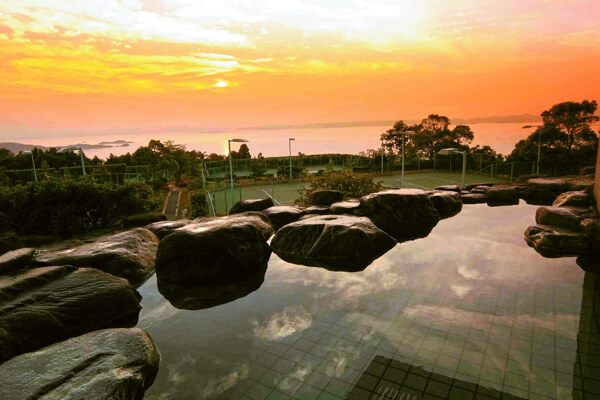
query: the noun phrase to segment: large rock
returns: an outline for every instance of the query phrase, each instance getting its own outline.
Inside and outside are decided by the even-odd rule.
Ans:
[[[269,223],[252,213],[238,214],[227,217],[201,220],[177,229],[162,239],[159,246],[156,266],[159,289],[177,308],[203,308],[229,301],[256,289],[263,281],[271,251],[266,242],[265,233],[258,225]]]
[[[554,207],[542,206],[537,209],[536,214],[536,223],[540,225],[545,225],[561,229],[571,230],[576,232],[580,230],[580,221],[583,219],[578,212],[570,208]]]
[[[72,265],[80,267],[96,268],[113,275],[125,278],[134,286],[139,286],[153,273],[159,238],[146,228],[135,228],[135,229],[112,235],[101,237],[90,243],[85,244],[66,250],[42,252],[34,260],[35,265]]]
[[[571,191],[560,194],[552,204],[553,207],[569,207],[588,208],[590,205],[590,195],[584,191]]]
[[[364,269],[376,259],[393,247],[397,243],[394,239],[378,228],[367,217],[362,217],[335,215],[318,216],[289,224],[280,229],[275,235],[271,243],[272,248],[276,254],[284,260],[292,263],[310,266],[316,266],[336,271],[359,271]]]
[[[11,251],[10,251],[0,256],[0,275],[21,269],[25,268],[29,265],[33,258],[34,250],[33,248],[23,248]]]
[[[460,198],[463,204],[475,204],[486,203],[487,199],[486,194],[474,193],[470,193],[472,194],[461,194]]]
[[[305,211],[297,207],[293,206],[273,206],[262,211],[269,219],[275,230],[276,231],[281,228],[281,227],[297,220],[302,216],[305,215]]]
[[[99,329],[134,326],[137,322],[140,309],[140,296],[132,286],[125,280],[92,268],[78,268],[71,266],[53,266],[30,269],[7,275],[0,276],[0,363],[19,354],[36,350],[53,343]]]
[[[536,178],[527,180],[527,187],[522,194],[523,199],[529,204],[540,205],[551,205],[561,193],[569,190],[567,182],[563,179],[555,178],[551,178],[547,179],[543,178]]]
[[[525,239],[527,243],[543,256],[550,258],[587,255],[591,253],[592,249],[590,241],[585,235],[553,227],[541,225],[535,225],[527,228],[525,232]]]
[[[593,247],[598,254],[598,259],[600,262],[600,218],[596,217],[597,218],[586,218],[581,220],[580,225],[580,230],[589,238],[591,242]]]
[[[482,186],[477,186],[472,189],[470,193],[477,194],[477,193],[481,194],[485,194],[493,187],[489,186],[485,186],[481,185]]]
[[[460,193],[461,190],[458,185],[442,185],[444,186],[439,186],[434,188],[434,190],[443,191],[449,191],[453,192]]]
[[[443,219],[451,217],[459,213],[462,209],[462,204],[461,197],[458,193],[451,191],[443,191],[441,192],[435,192],[429,195],[429,198],[441,218]]]
[[[235,203],[232,207],[229,212],[230,215],[249,211],[262,211],[270,207],[274,206],[273,200],[269,197],[262,199],[255,199],[241,200]]]
[[[360,208],[360,201],[344,201],[340,202],[333,203],[330,207],[330,212],[333,214],[344,214],[353,215],[357,213]]]
[[[580,169],[579,175],[595,175],[596,167],[597,166],[587,166]]]
[[[519,193],[517,189],[513,186],[497,186],[490,188],[486,194],[487,202],[488,206],[498,206],[517,205],[519,202]]]
[[[546,174],[524,174],[526,175],[521,175],[516,178],[515,181],[516,184],[527,184],[530,179],[546,178],[549,176]]]
[[[426,237],[441,218],[426,193],[419,189],[398,189],[374,193],[361,197],[360,206],[364,213],[372,220],[375,225],[400,242]]]
[[[334,203],[339,202],[343,200],[344,196],[342,192],[337,190],[319,189],[310,193],[308,197],[308,202],[312,205],[329,206]]]
[[[8,232],[0,234],[0,255],[1,255],[9,251],[14,250],[25,247],[24,243],[22,242],[14,232]]]
[[[165,221],[161,221],[150,224],[144,227],[149,230],[153,233],[160,239],[172,232],[174,230],[193,222],[188,219],[178,219],[180,220]]]
[[[329,207],[317,206],[312,206],[304,208],[304,210],[307,214],[322,215],[328,214],[330,213],[330,209]]]
[[[143,400],[145,390],[151,386],[159,368],[160,355],[152,340],[146,332],[139,328],[129,329],[110,329],[93,332],[61,342],[31,353],[20,355],[0,365],[0,398],[25,400],[44,399],[83,400]]]
[[[464,186],[463,190],[472,191],[473,188],[481,186],[490,187],[491,187],[495,185],[491,182],[482,182],[478,183],[474,183],[470,184]]]
[[[131,215],[123,218],[123,226],[126,228],[138,227],[150,224],[155,222],[168,220],[165,214],[157,212],[150,212],[146,213]]]

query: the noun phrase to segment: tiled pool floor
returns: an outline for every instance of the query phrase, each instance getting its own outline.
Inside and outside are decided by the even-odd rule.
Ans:
[[[543,259],[523,242],[523,230],[533,222],[536,207],[528,206],[490,208],[484,205],[466,206],[460,215],[441,222],[426,239],[400,244],[360,273],[335,272],[287,264],[273,254],[263,287],[244,298],[208,310],[190,311],[176,310],[157,293],[155,278],[141,288],[145,308],[139,325],[147,329],[161,350],[162,362],[158,378],[147,394],[146,399],[405,399],[440,399],[511,398],[534,399],[600,399],[600,339],[598,316],[600,305],[600,284],[595,275],[581,271],[572,259]]]

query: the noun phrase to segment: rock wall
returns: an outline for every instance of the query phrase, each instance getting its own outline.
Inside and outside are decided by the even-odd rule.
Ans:
[[[597,159],[596,164],[595,182],[594,189],[594,195],[596,203],[597,210],[599,210],[600,212],[600,146],[599,146]]]

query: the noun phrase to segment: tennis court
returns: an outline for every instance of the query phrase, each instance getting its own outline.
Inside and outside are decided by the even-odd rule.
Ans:
[[[299,197],[298,190],[304,187],[308,183],[304,182],[238,186],[234,187],[234,201],[259,198],[272,197],[276,205],[290,205]],[[462,178],[462,173],[439,172],[428,171],[417,173],[406,173],[404,179],[404,188],[417,188],[425,190],[429,190],[442,185],[461,184]],[[231,195],[231,189],[221,189],[211,192],[215,211],[217,215],[225,215],[232,206]],[[394,175],[375,176],[374,180],[382,182],[385,187],[392,188],[401,188],[401,174],[392,174]],[[481,182],[503,182],[503,179],[496,177],[492,177],[488,174],[466,174],[466,184]]]

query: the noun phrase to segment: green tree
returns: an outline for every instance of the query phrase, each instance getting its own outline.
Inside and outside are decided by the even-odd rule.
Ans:
[[[599,117],[594,115],[597,108],[597,102],[585,100],[580,103],[571,101],[560,103],[553,106],[541,114],[545,126],[554,126],[566,133],[567,137],[566,148],[569,153],[572,149],[574,144],[579,140],[586,142],[593,141],[591,133],[591,124],[599,121]]]

